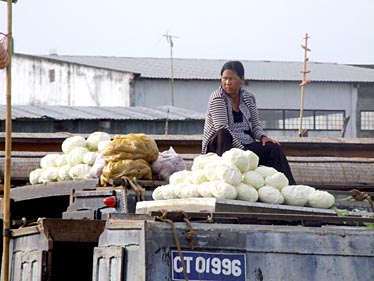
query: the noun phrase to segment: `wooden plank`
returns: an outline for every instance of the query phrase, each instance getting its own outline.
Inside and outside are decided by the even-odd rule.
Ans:
[[[374,158],[374,138],[347,138],[325,137],[273,137],[281,143],[286,155],[291,156],[329,156]],[[12,151],[39,151],[60,152],[62,142],[68,137],[73,136],[78,134],[72,134],[67,132],[60,132],[56,133],[12,133]],[[160,151],[168,150],[171,146],[179,153],[201,153],[201,147],[202,135],[148,135],[155,140]],[[5,133],[0,133],[0,151],[5,149]],[[87,138],[88,134],[79,134]]]
[[[153,211],[150,215],[157,218],[160,217],[171,220],[175,222],[184,222],[186,218],[191,222],[203,222],[220,223],[230,221],[234,223],[243,224],[253,223],[258,224],[274,224],[311,225],[333,225],[356,226],[366,226],[366,224],[370,224],[374,225],[374,219],[372,216],[371,218],[359,216],[350,216],[340,217],[336,215],[321,215],[315,214],[311,215],[305,214],[275,213],[259,213],[251,212],[245,213],[229,212],[216,212],[212,213],[194,212],[188,212],[184,213],[180,212],[167,212],[166,214],[160,211]]]
[[[289,156],[288,159],[295,178],[298,184],[304,184],[323,189],[342,189],[347,190],[353,188],[372,192],[374,189],[374,158],[363,158],[355,157],[351,158],[343,157],[299,157]],[[14,152],[11,163],[12,175],[12,181],[19,181],[24,182],[18,185],[23,185],[27,183],[29,179],[29,175],[31,171],[40,167],[40,159],[48,153],[46,152]],[[182,154],[188,171],[190,170],[193,162],[193,159],[200,154]],[[149,187],[165,184],[161,181],[143,181],[141,185]],[[0,154],[0,178],[1,180],[5,165],[4,156]]]
[[[58,182],[54,182],[43,185],[44,184],[36,185],[29,185],[16,187],[11,189],[10,194],[11,199],[17,202],[17,201],[30,200],[40,198],[52,197],[59,196],[69,196],[72,190],[90,190],[95,189],[98,183],[97,179],[93,179],[89,180],[72,181]]]
[[[101,220],[73,220],[55,219],[51,219],[43,219],[41,223],[45,234],[52,237],[54,241],[77,242],[97,242],[100,236],[104,229],[105,225],[105,221]]]
[[[271,213],[308,214],[325,215],[336,215],[335,211],[329,209],[325,209],[308,207],[304,207],[285,205],[270,204],[261,202],[252,202],[237,200],[233,200],[213,198],[185,198],[181,199],[175,199],[151,201],[145,201],[137,202],[136,210],[136,214],[149,214],[154,211],[165,210],[168,212],[178,211],[191,212],[233,212],[238,213],[242,212]]]

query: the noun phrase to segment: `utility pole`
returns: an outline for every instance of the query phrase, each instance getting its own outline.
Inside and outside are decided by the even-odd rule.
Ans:
[[[301,71],[302,75],[302,81],[300,85],[301,89],[301,98],[300,111],[299,130],[298,134],[300,138],[301,137],[305,135],[305,131],[302,128],[303,115],[304,107],[304,86],[312,81],[308,79],[306,79],[306,74],[310,73],[310,70],[307,70],[307,61],[309,60],[306,53],[311,51],[308,47],[308,39],[309,37],[307,32],[304,39],[304,44],[301,44],[301,46],[304,50],[304,61],[303,70]]]
[[[11,98],[11,68],[13,52],[12,18],[12,3],[16,3],[16,0],[7,0],[7,23],[8,27],[7,34],[7,48],[8,56],[9,61],[6,67],[6,130],[5,153],[5,165],[4,186],[3,209],[3,245],[2,262],[1,281],[9,281],[9,267],[10,229],[10,197],[11,175],[11,148],[12,139]]]
[[[171,105],[174,106],[174,79],[173,54],[173,38],[178,38],[178,37],[170,35],[167,33],[164,35],[162,36],[166,37],[166,39],[170,46],[170,72],[171,90]]]

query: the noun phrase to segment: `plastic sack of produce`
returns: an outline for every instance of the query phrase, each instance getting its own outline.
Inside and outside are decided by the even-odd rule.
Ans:
[[[176,153],[174,149],[171,146],[170,149],[161,153],[159,153],[158,159],[153,162],[152,161],[151,168],[152,168],[153,178],[156,179],[168,181],[170,176],[175,172],[185,170],[186,166],[182,156],[181,155]]]
[[[142,159],[130,160],[132,159],[125,159],[127,160],[110,161],[106,163],[103,169],[102,174],[100,178],[100,183],[102,186],[106,186],[111,178],[113,179],[117,179],[121,178],[125,176],[131,179],[135,177],[137,179],[144,179],[148,180],[152,179],[152,173],[150,165],[148,162]]]
[[[142,159],[150,163],[157,160],[159,153],[157,145],[154,139],[142,133],[136,134],[129,134],[121,136],[115,136],[114,139],[107,144],[102,152],[103,155],[106,162],[126,159],[130,159],[134,160],[138,159]]]

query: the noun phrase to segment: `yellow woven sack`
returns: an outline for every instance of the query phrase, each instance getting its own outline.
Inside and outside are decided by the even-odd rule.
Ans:
[[[149,163],[157,160],[159,152],[157,145],[155,140],[143,133],[132,133],[127,135],[119,136],[115,136],[113,140],[109,143],[106,146],[102,153],[106,162],[111,161],[115,161],[123,159],[130,159],[134,160],[139,159],[143,159]]]
[[[110,161],[106,163],[103,169],[102,174],[100,178],[100,185],[105,186],[109,181],[109,179],[117,179],[121,178],[125,176],[131,179],[135,178],[138,179],[144,179],[148,180],[152,179],[152,171],[149,163],[142,159],[132,160],[128,159],[126,160]]]

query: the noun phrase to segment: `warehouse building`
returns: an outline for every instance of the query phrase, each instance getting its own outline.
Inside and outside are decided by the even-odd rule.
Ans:
[[[220,84],[220,70],[225,60],[183,59],[173,59],[173,68],[171,68],[171,60],[164,58],[140,58],[89,56],[62,56],[58,55],[38,56],[15,54],[13,58],[12,71],[12,104],[26,106],[106,107],[141,107],[170,106],[202,114],[206,112],[208,97]],[[330,63],[308,62],[307,68],[311,71],[306,75],[312,82],[304,87],[303,117],[302,128],[307,131],[308,136],[337,137],[374,137],[374,69]],[[299,128],[301,101],[301,86],[303,62],[251,61],[242,61],[246,70],[246,78],[245,87],[255,94],[263,125],[270,136],[297,136]],[[0,79],[5,82],[5,71],[0,71]],[[5,96],[5,86],[0,91],[1,97]],[[202,132],[202,121],[196,131]],[[5,98],[0,102],[5,105]]]

